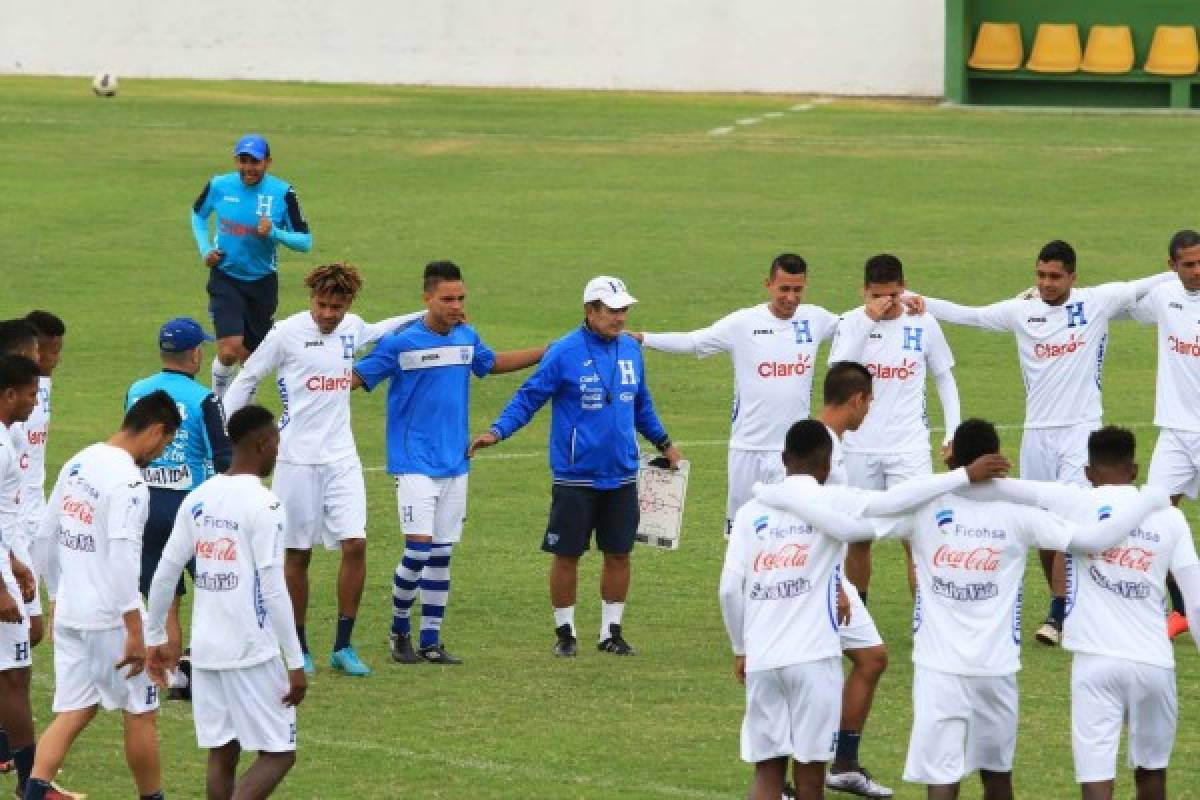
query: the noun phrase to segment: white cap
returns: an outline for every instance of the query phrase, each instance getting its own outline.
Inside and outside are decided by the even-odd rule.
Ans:
[[[611,309],[623,309],[637,302],[636,298],[629,294],[623,281],[617,278],[608,276],[597,276],[588,283],[583,294],[583,303],[590,303],[598,300]]]

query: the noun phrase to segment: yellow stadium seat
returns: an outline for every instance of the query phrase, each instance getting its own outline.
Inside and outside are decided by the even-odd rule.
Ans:
[[[1160,75],[1175,76],[1193,75],[1200,64],[1200,47],[1198,47],[1196,30],[1193,25],[1184,26],[1158,26],[1155,31],[1147,60],[1144,67],[1146,72]]]
[[[1090,29],[1081,66],[1083,72],[1103,74],[1123,74],[1132,71],[1134,60],[1134,50],[1131,31],[1127,25],[1115,26],[1095,25]]]
[[[1024,55],[1019,25],[1015,23],[982,22],[967,66],[972,68],[986,70],[1009,71],[1019,69]]]
[[[1081,48],[1078,27],[1075,23],[1063,24],[1042,23],[1038,26],[1031,54],[1026,68],[1034,72],[1051,73],[1072,73],[1078,71],[1081,60]]]

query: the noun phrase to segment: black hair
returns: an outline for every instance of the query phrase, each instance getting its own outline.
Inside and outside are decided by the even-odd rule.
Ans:
[[[20,355],[5,354],[0,356],[0,391],[15,388],[27,387],[32,384],[36,384],[40,373],[37,363],[27,357]]]
[[[165,431],[176,432],[182,423],[182,419],[176,403],[166,391],[159,389],[140,398],[126,412],[121,428],[137,434],[156,424],[163,424]]]
[[[21,318],[0,321],[0,355],[14,354],[21,350],[37,345],[37,330],[31,323]]]
[[[1172,261],[1176,260],[1181,251],[1188,248],[1200,245],[1200,234],[1193,230],[1186,229],[1176,232],[1172,237],[1169,244],[1169,256]]]
[[[46,338],[63,337],[66,333],[66,326],[62,319],[49,311],[41,310],[35,310],[28,313],[25,318],[34,328],[39,337]]]
[[[1076,254],[1073,248],[1066,242],[1062,240],[1053,240],[1044,245],[1038,253],[1037,261],[1043,263],[1057,261],[1062,263],[1066,272],[1073,274],[1076,270]]]
[[[424,291],[431,292],[443,281],[462,281],[461,269],[451,261],[434,261],[427,264],[424,270]]]
[[[903,267],[899,258],[890,254],[878,254],[867,259],[864,270],[864,285],[890,283],[904,283]]]
[[[1089,465],[1094,466],[1117,466],[1133,464],[1137,448],[1135,436],[1130,430],[1116,426],[1110,425],[1092,432],[1088,439]]]
[[[832,453],[833,442],[828,430],[822,422],[810,419],[802,419],[793,424],[787,432],[785,442],[785,454],[789,454],[804,465],[813,466],[828,461]]]
[[[831,365],[824,379],[823,392],[823,401],[826,406],[837,406],[848,402],[854,395],[862,393],[870,394],[872,390],[872,377],[866,367],[859,363],[851,361],[838,361]]]
[[[955,467],[967,466],[981,456],[1000,453],[999,437],[995,427],[991,422],[977,418],[970,418],[962,422],[955,431],[952,443],[951,461]]]
[[[779,255],[772,261],[769,272],[769,277],[774,277],[777,272],[782,271],[791,275],[806,275],[808,267],[805,261],[801,256],[791,253],[784,253]]]
[[[231,415],[227,423],[227,430],[230,440],[234,446],[237,446],[250,435],[275,426],[275,419],[273,414],[263,406],[251,404],[243,407]]]

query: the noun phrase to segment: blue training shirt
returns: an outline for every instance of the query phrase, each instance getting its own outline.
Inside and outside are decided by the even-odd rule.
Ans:
[[[186,492],[196,488],[216,472],[222,472],[228,468],[232,457],[232,448],[225,431],[223,415],[215,395],[191,376],[174,370],[165,370],[135,382],[127,392],[125,410],[141,398],[157,390],[165,390],[177,404],[183,422],[163,453],[142,470],[148,487]]]
[[[311,234],[294,189],[290,184],[267,173],[257,185],[245,186],[236,171],[212,177],[193,205],[193,233],[202,258],[215,247],[225,253],[217,267],[234,279],[248,281],[264,278],[276,271],[276,247],[279,242],[302,253],[311,250]],[[265,216],[272,220],[272,232],[265,238],[257,234],[258,219]],[[215,211],[217,218],[215,243],[210,239],[207,220]]]
[[[469,466],[466,451],[469,441],[469,405],[470,373],[482,378],[490,373],[495,362],[495,354],[468,324],[458,324],[445,335],[432,331],[422,319],[402,330],[385,336],[371,353],[353,367],[368,391],[384,380],[391,379],[387,397],[386,436],[388,474],[419,474],[434,478],[452,477],[467,473]]]

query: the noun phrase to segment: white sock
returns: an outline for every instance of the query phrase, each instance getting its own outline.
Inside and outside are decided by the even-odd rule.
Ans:
[[[212,385],[211,387],[218,400],[223,399],[224,395],[231,384],[237,372],[237,365],[226,366],[221,363],[218,358],[214,358],[211,367]]]
[[[574,621],[574,606],[563,608],[554,608],[553,611],[556,629],[564,625],[569,625],[572,637],[576,635],[576,631]]]
[[[602,604],[602,625],[600,635],[600,642],[610,637],[610,625],[620,625],[625,605],[624,602],[611,602],[604,601]]]

